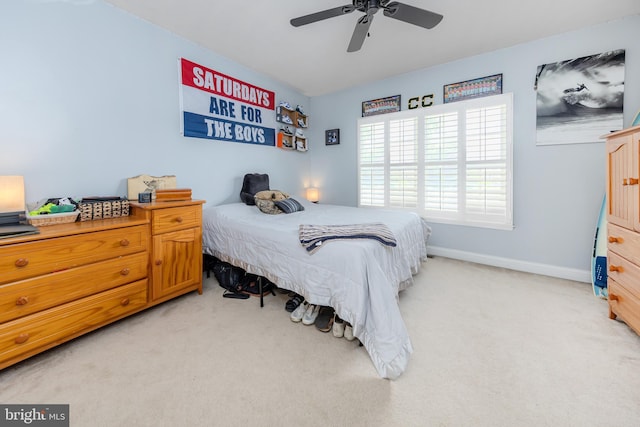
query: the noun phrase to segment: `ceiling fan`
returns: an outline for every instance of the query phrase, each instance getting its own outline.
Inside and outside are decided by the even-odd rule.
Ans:
[[[292,26],[296,27],[347,14],[357,10],[366,13],[357,22],[356,26],[346,52],[354,52],[360,50],[368,33],[375,14],[382,9],[385,16],[422,27],[428,29],[435,27],[444,17],[440,14],[395,1],[385,0],[353,0],[351,5],[346,5],[333,8],[303,16],[289,20]]]

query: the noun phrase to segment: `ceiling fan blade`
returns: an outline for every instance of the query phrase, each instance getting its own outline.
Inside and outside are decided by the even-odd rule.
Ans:
[[[295,18],[291,19],[290,22],[292,26],[297,27],[308,24],[316,22],[330,18],[339,16],[353,12],[356,8],[352,5],[346,5],[338,7]]]
[[[428,29],[435,27],[443,19],[443,15],[439,14],[399,2],[392,2],[387,4],[384,10],[384,15],[395,19]]]
[[[361,17],[358,21],[354,30],[352,37],[348,46],[347,52],[355,52],[360,50],[368,33],[371,24],[373,20],[373,14],[368,14]]]

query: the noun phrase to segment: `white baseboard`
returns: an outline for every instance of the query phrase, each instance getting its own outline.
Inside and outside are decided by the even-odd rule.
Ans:
[[[554,277],[583,282],[591,283],[591,272],[589,271],[568,268],[545,264],[524,261],[476,253],[457,250],[434,246],[428,246],[428,255],[439,256],[471,262],[526,272]]]

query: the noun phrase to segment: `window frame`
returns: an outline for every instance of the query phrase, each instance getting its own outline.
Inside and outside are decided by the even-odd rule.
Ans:
[[[388,114],[359,118],[357,124],[357,201],[359,207],[396,209],[416,212],[431,222],[506,230],[513,230],[513,93],[497,95],[438,105],[420,109],[407,110]],[[499,196],[504,195],[504,214],[494,215],[487,213],[488,209],[480,215],[467,212],[467,174],[474,161],[467,159],[468,135],[469,126],[466,122],[467,111],[494,107],[505,105],[505,119],[501,122],[500,135],[504,134],[504,145],[500,144],[500,149],[504,148],[504,156],[496,162],[501,166],[497,170],[501,171],[504,163],[504,180],[496,180],[495,183],[504,184],[504,192],[500,191]],[[457,159],[455,163],[457,170],[456,193],[458,202],[456,212],[448,212],[427,209],[425,192],[427,163],[425,156],[425,118],[453,112],[457,114]],[[416,206],[393,206],[390,200],[393,192],[390,175],[392,167],[390,156],[391,145],[390,136],[391,122],[417,119],[417,140],[416,155],[417,173]],[[384,141],[384,160],[373,163],[369,162],[362,164],[370,158],[363,155],[363,126],[383,125]],[[384,197],[380,197],[379,192],[372,192],[378,195],[374,204],[363,203],[363,169],[367,166],[378,171],[376,176],[379,181],[380,176],[384,176],[383,191]],[[376,141],[367,145],[377,147],[380,156],[380,135]],[[490,165],[493,161],[483,160],[484,165]],[[484,166],[486,171],[492,169],[488,166]],[[482,189],[490,188],[486,184]],[[485,194],[485,201],[490,196]]]

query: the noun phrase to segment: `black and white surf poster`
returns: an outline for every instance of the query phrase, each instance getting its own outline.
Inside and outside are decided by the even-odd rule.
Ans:
[[[565,144],[603,142],[600,137],[613,131],[623,129],[624,72],[625,60],[625,51],[622,49],[594,55],[537,66],[535,88],[537,92],[537,121],[536,125],[537,135],[537,145]]]

